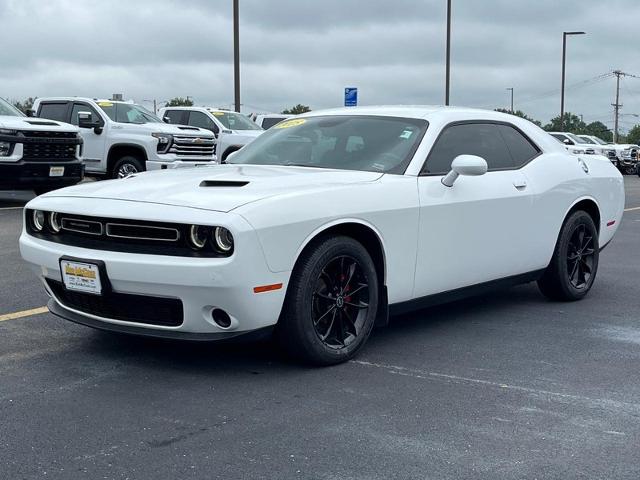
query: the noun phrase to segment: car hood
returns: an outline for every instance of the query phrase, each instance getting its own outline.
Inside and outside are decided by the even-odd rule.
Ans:
[[[216,165],[201,167],[149,172],[134,175],[125,179],[87,183],[65,188],[48,193],[42,197],[68,197],[110,199],[188,207],[224,212],[228,212],[243,205],[263,199],[296,191],[337,188],[358,183],[375,181],[381,177],[382,173],[300,167],[241,165]]]
[[[214,137],[213,133],[208,130],[196,127],[183,125],[174,125],[163,123],[157,123],[144,123],[140,124],[130,123],[115,123],[115,125],[121,126],[128,130],[134,129],[140,132],[144,132],[155,133],[155,132],[164,133],[175,135],[194,135],[206,138],[212,138]]]
[[[72,132],[79,132],[78,128],[72,125],[66,123],[50,120],[30,117],[8,116],[0,116],[0,128],[28,131],[49,131]]]

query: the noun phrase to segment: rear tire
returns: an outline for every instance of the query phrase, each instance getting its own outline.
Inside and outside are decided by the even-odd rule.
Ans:
[[[131,155],[127,155],[122,157],[114,163],[113,167],[110,173],[110,177],[114,179],[120,178],[125,178],[130,175],[141,172],[145,170],[143,162],[139,159]]]
[[[598,233],[595,223],[589,214],[584,211],[579,210],[572,213],[565,221],[562,228],[550,263],[542,277],[538,281],[538,285],[542,293],[550,299],[561,301],[573,301],[582,299],[588,293],[592,286],[596,276],[599,258],[599,250]]]
[[[319,239],[307,249],[297,263],[293,272],[276,332],[279,343],[293,358],[316,365],[331,365],[347,361],[360,350],[368,338],[374,326],[378,304],[378,279],[374,263],[367,251],[360,243],[350,237],[340,236]]]

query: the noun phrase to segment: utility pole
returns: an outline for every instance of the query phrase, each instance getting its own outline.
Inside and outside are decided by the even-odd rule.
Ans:
[[[622,105],[619,101],[620,85],[620,77],[625,74],[621,71],[617,70],[613,72],[616,77],[616,96],[615,103],[611,105],[614,106],[614,128],[613,143],[617,143],[619,136],[619,110]]]
[[[447,18],[446,41],[446,69],[445,92],[445,104],[446,106],[450,105],[450,58],[451,50],[450,46],[451,40],[451,0],[447,0]]]
[[[512,87],[508,87],[510,88],[506,88],[506,90],[510,90],[511,94],[511,102],[510,113],[513,114],[514,112],[514,88]]]
[[[233,0],[233,20],[234,42],[234,93],[235,111],[240,112],[241,105],[240,100],[240,67],[239,44],[239,0]]]
[[[567,36],[574,35],[583,35],[586,33],[581,31],[579,32],[563,32],[563,39],[562,62],[562,68],[561,91],[561,97],[560,120],[560,131],[564,131],[564,107],[565,85],[566,56],[566,40]]]

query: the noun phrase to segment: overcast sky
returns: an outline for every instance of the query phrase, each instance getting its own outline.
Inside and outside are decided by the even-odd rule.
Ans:
[[[0,0],[0,96],[18,100],[31,96],[69,95],[107,97],[116,92],[149,106],[148,99],[166,100],[175,96],[192,96],[197,105],[220,106],[233,102],[232,0]],[[242,111],[279,111],[299,102],[317,109],[342,105],[345,85],[359,87],[359,104],[442,104],[444,100],[444,68],[446,0],[240,0]],[[585,30],[587,35],[568,39],[566,110],[583,115],[586,122],[600,120],[612,126],[615,77],[592,79],[617,69],[640,76],[640,9],[637,0],[453,0],[452,67],[451,104],[491,108],[509,106],[508,86],[515,88],[515,107],[544,122],[559,114],[562,31]],[[640,77],[621,80],[622,130],[640,121],[630,114],[640,114]]]

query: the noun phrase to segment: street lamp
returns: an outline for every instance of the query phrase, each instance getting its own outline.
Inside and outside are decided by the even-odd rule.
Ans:
[[[239,0],[233,0],[233,27],[234,49],[234,95],[235,111],[240,112],[241,105],[240,102],[240,71],[239,48]]]
[[[567,36],[572,35],[583,35],[586,33],[581,31],[572,31],[570,32],[563,32],[563,41],[562,64],[562,69],[561,92],[561,98],[560,121],[560,131],[564,131],[564,105],[565,83],[566,55],[566,40]]]
[[[511,104],[510,113],[513,114],[514,112],[514,88],[512,87],[508,87],[510,88],[506,88],[506,90],[510,90],[511,94],[511,101],[510,106]]]

